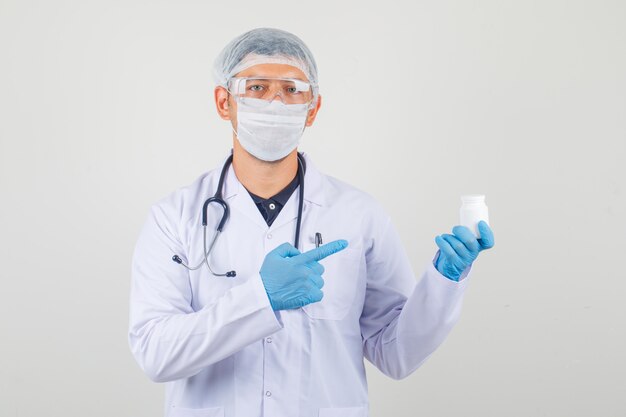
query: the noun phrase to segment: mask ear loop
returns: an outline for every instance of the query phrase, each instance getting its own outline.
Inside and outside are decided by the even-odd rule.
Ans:
[[[304,126],[303,127],[302,132],[303,134],[307,126],[306,125],[309,115],[310,111],[314,109],[318,99],[318,97],[314,97],[308,105],[307,108],[307,114],[305,120]]]
[[[230,82],[234,80],[235,90],[238,90],[241,82],[243,80],[235,78],[230,79],[226,84],[226,90],[229,94],[229,98],[232,97],[236,101],[236,97],[230,89],[228,85],[232,83]],[[238,140],[239,138],[237,131],[234,128],[232,122],[231,125],[231,129],[235,135]],[[228,104],[228,98],[226,104],[227,102],[229,112],[231,108]]]

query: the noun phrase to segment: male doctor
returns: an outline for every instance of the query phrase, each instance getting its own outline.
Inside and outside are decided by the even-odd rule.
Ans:
[[[417,283],[398,235],[388,215],[369,195],[317,170],[310,158],[296,151],[305,127],[312,127],[321,105],[316,64],[307,46],[293,34],[276,29],[254,29],[234,39],[215,60],[215,102],[219,116],[233,126],[233,151],[221,166],[200,176],[195,182],[170,194],[152,207],[137,242],[133,258],[130,303],[129,345],[139,365],[152,381],[166,383],[165,417],[368,417],[368,397],[364,357],[391,378],[402,379],[417,369],[440,345],[458,319],[472,263],[481,251],[494,245],[493,233],[485,222],[478,223],[481,238],[477,240],[469,229],[459,226],[435,239],[439,249]],[[207,204],[205,229],[203,225],[204,201],[218,192],[219,201]],[[226,219],[220,234],[216,230],[222,219]]]

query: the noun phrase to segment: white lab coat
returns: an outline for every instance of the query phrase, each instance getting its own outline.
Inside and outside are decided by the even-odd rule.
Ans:
[[[388,216],[370,195],[318,171],[306,155],[305,192],[300,251],[313,249],[315,232],[321,232],[325,243],[337,239],[348,239],[349,247],[321,261],[325,268],[322,301],[294,310],[273,311],[258,272],[266,254],[281,243],[294,241],[299,188],[295,191],[270,228],[230,167],[224,186],[224,197],[230,207],[230,217],[211,257],[211,265],[218,273],[236,269],[236,278],[212,276],[205,267],[192,272],[170,260],[177,253],[185,263],[196,265],[202,258],[201,208],[206,198],[214,194],[222,166],[207,173],[188,186],[176,191],[153,206],[137,242],[133,258],[129,334],[129,346],[140,367],[154,382],[166,382],[165,417],[363,417],[368,416],[368,397],[364,357],[391,378],[402,379],[417,369],[442,342],[458,319],[468,279],[469,267],[459,283],[445,278],[429,263],[418,284],[397,233]],[[209,241],[222,214],[217,205],[210,205],[208,226]]]

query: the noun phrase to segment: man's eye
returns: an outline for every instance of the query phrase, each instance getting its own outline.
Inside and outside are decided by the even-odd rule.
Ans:
[[[261,91],[263,88],[263,86],[259,85],[253,85],[248,88],[252,91]]]
[[[288,93],[293,94],[297,93],[297,89],[294,87],[290,87],[288,88],[287,89]]]

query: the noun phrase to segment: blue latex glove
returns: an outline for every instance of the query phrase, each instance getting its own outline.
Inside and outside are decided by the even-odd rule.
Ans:
[[[435,241],[440,250],[440,254],[435,265],[437,269],[441,274],[454,281],[458,281],[464,270],[471,265],[481,251],[494,247],[494,238],[492,230],[485,221],[479,221],[478,228],[481,238],[477,239],[470,230],[470,229],[464,226],[455,226],[452,231],[455,235],[447,234],[435,237]]]
[[[345,240],[337,240],[303,253],[290,244],[285,243],[268,253],[259,271],[273,310],[295,309],[321,300],[323,296],[321,289],[325,283],[321,276],[325,269],[318,261],[346,248],[349,243]]]

